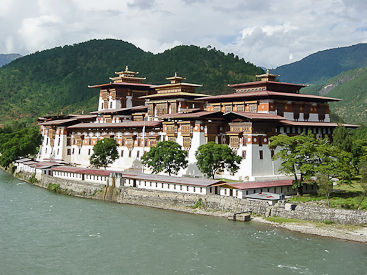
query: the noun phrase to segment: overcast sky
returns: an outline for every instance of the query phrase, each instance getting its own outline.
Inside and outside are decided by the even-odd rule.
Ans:
[[[253,0],[0,0],[0,53],[19,53],[23,55],[45,49],[82,42],[92,39],[114,38],[130,42],[146,51],[157,53],[178,45],[195,45],[205,47],[209,45],[225,52],[231,52],[259,66],[272,68],[299,60],[312,53],[330,48],[340,47],[367,42],[367,0],[263,0],[259,1]]]

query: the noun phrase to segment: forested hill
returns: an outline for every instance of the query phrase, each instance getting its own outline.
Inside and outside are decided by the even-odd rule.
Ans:
[[[340,102],[331,103],[330,107],[333,112],[344,120],[349,123],[362,124],[360,123],[367,124],[367,67],[351,70],[334,77],[322,85],[316,85],[302,89],[302,93],[326,96],[342,99]]]
[[[281,75],[278,80],[293,83],[319,85],[326,82],[331,78],[349,70],[361,68],[367,66],[367,44],[358,44],[353,46],[330,49],[318,52],[310,55],[297,62],[281,66],[270,72]]]
[[[12,61],[22,56],[19,54],[0,54],[0,67],[11,62]]]
[[[139,77],[147,77],[145,83],[160,84],[169,83],[165,78],[173,76],[176,71],[179,76],[187,78],[187,82],[204,85],[196,91],[201,93],[214,94],[229,93],[228,84],[253,81],[255,75],[263,73],[262,69],[231,54],[226,54],[215,49],[192,46],[179,46],[156,55],[142,50],[129,43],[119,40],[108,39],[106,40],[94,40],[70,46],[65,46],[39,52],[19,58],[0,68],[0,125],[9,120],[26,120],[31,123],[39,116],[49,114],[67,113],[84,111],[86,113],[97,109],[99,90],[91,89],[87,85],[101,84],[110,82],[109,77],[114,77],[116,71],[124,70],[127,64],[132,71],[139,71]]]

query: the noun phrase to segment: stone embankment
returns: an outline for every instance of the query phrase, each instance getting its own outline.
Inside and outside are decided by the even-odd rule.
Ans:
[[[328,221],[334,223],[346,225],[363,226],[367,226],[367,211],[350,210],[329,208],[318,205],[300,204],[292,207],[288,203],[280,202],[270,207],[267,201],[257,200],[250,200],[214,195],[183,194],[174,192],[148,190],[125,186],[121,188],[106,187],[104,184],[99,184],[62,179],[46,175],[42,175],[41,179],[32,182],[33,184],[41,187],[50,189],[50,186],[58,186],[60,193],[74,196],[115,202],[120,203],[138,205],[173,210],[191,213],[222,217],[226,217],[231,213],[249,211],[264,216],[275,216],[315,222]],[[344,239],[362,242],[367,242],[367,228],[352,229],[350,230],[343,229],[321,228],[311,223],[307,225],[303,223],[300,225],[289,223],[278,224],[272,223],[277,226],[300,232]],[[33,174],[21,172],[14,176],[29,182]],[[270,223],[263,219],[259,218],[255,218],[255,220]]]

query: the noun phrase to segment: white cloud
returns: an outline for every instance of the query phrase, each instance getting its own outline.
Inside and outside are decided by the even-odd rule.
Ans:
[[[259,2],[254,1],[232,0],[231,2],[218,0],[115,0],[2,0],[0,4],[0,53],[18,52],[24,54],[61,45],[76,43],[92,39],[113,38],[120,39],[133,43],[144,50],[156,53],[181,44],[205,46],[210,45],[226,52],[231,52],[257,65],[271,68],[300,59],[311,53],[329,48],[346,46],[366,41],[367,21],[367,2],[363,0],[307,0],[303,1],[285,0],[274,1],[266,0]]]

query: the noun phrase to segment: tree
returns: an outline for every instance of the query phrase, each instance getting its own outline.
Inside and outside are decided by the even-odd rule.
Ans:
[[[216,173],[223,172],[226,168],[231,174],[235,174],[238,171],[242,158],[234,153],[231,148],[227,145],[218,144],[214,142],[210,142],[199,147],[195,154],[197,161],[197,165],[199,170],[208,177],[214,178]]]
[[[351,183],[352,177],[356,174],[356,170],[352,164],[352,153],[340,150],[340,149],[328,143],[317,146],[317,151],[316,153],[319,160],[316,167],[315,166],[315,171],[319,173],[328,175],[330,177],[335,177],[340,179],[343,183],[348,182],[346,183]]]
[[[93,150],[94,151],[91,157],[90,158],[90,164],[98,168],[100,167],[104,167],[106,169],[109,164],[111,164],[118,158],[117,143],[113,138],[105,138],[100,140],[94,145]]]
[[[34,128],[26,128],[25,125],[15,124],[15,126],[10,128],[5,132],[0,134],[0,151],[1,155],[0,158],[0,162],[1,166],[7,167],[14,161],[20,157],[26,157],[30,155],[34,155],[38,152],[39,146],[41,143],[42,137],[38,129]]]
[[[302,196],[302,186],[307,181],[315,174],[315,169],[317,161],[315,138],[310,130],[307,135],[303,133],[300,135],[293,136],[281,135],[271,137],[269,147],[281,147],[280,151],[273,156],[273,160],[280,159],[282,162],[280,166],[279,171],[287,175],[291,175],[294,177],[293,184],[293,188],[298,188],[297,194]]]
[[[163,142],[158,142],[156,146],[151,148],[150,151],[146,152],[141,158],[142,163],[146,166],[152,170],[152,173],[157,173],[164,172],[169,174],[169,175],[173,174],[177,175],[178,171],[187,167],[188,163],[186,159],[187,152],[182,149],[181,145],[177,144],[176,142],[170,141],[161,141]]]
[[[360,185],[362,189],[362,197],[360,202],[357,208],[359,210],[364,199],[367,193],[367,163],[365,163],[360,170],[360,172],[361,176],[362,176],[360,181]]]
[[[333,145],[335,146],[342,151],[351,152],[352,148],[353,139],[351,135],[345,127],[340,124],[338,124],[338,125],[335,129],[333,135]]]
[[[327,203],[330,208],[330,199],[331,185],[332,183],[327,174],[319,174],[317,177],[317,183],[319,187],[318,191],[318,194],[323,195],[327,197]]]

